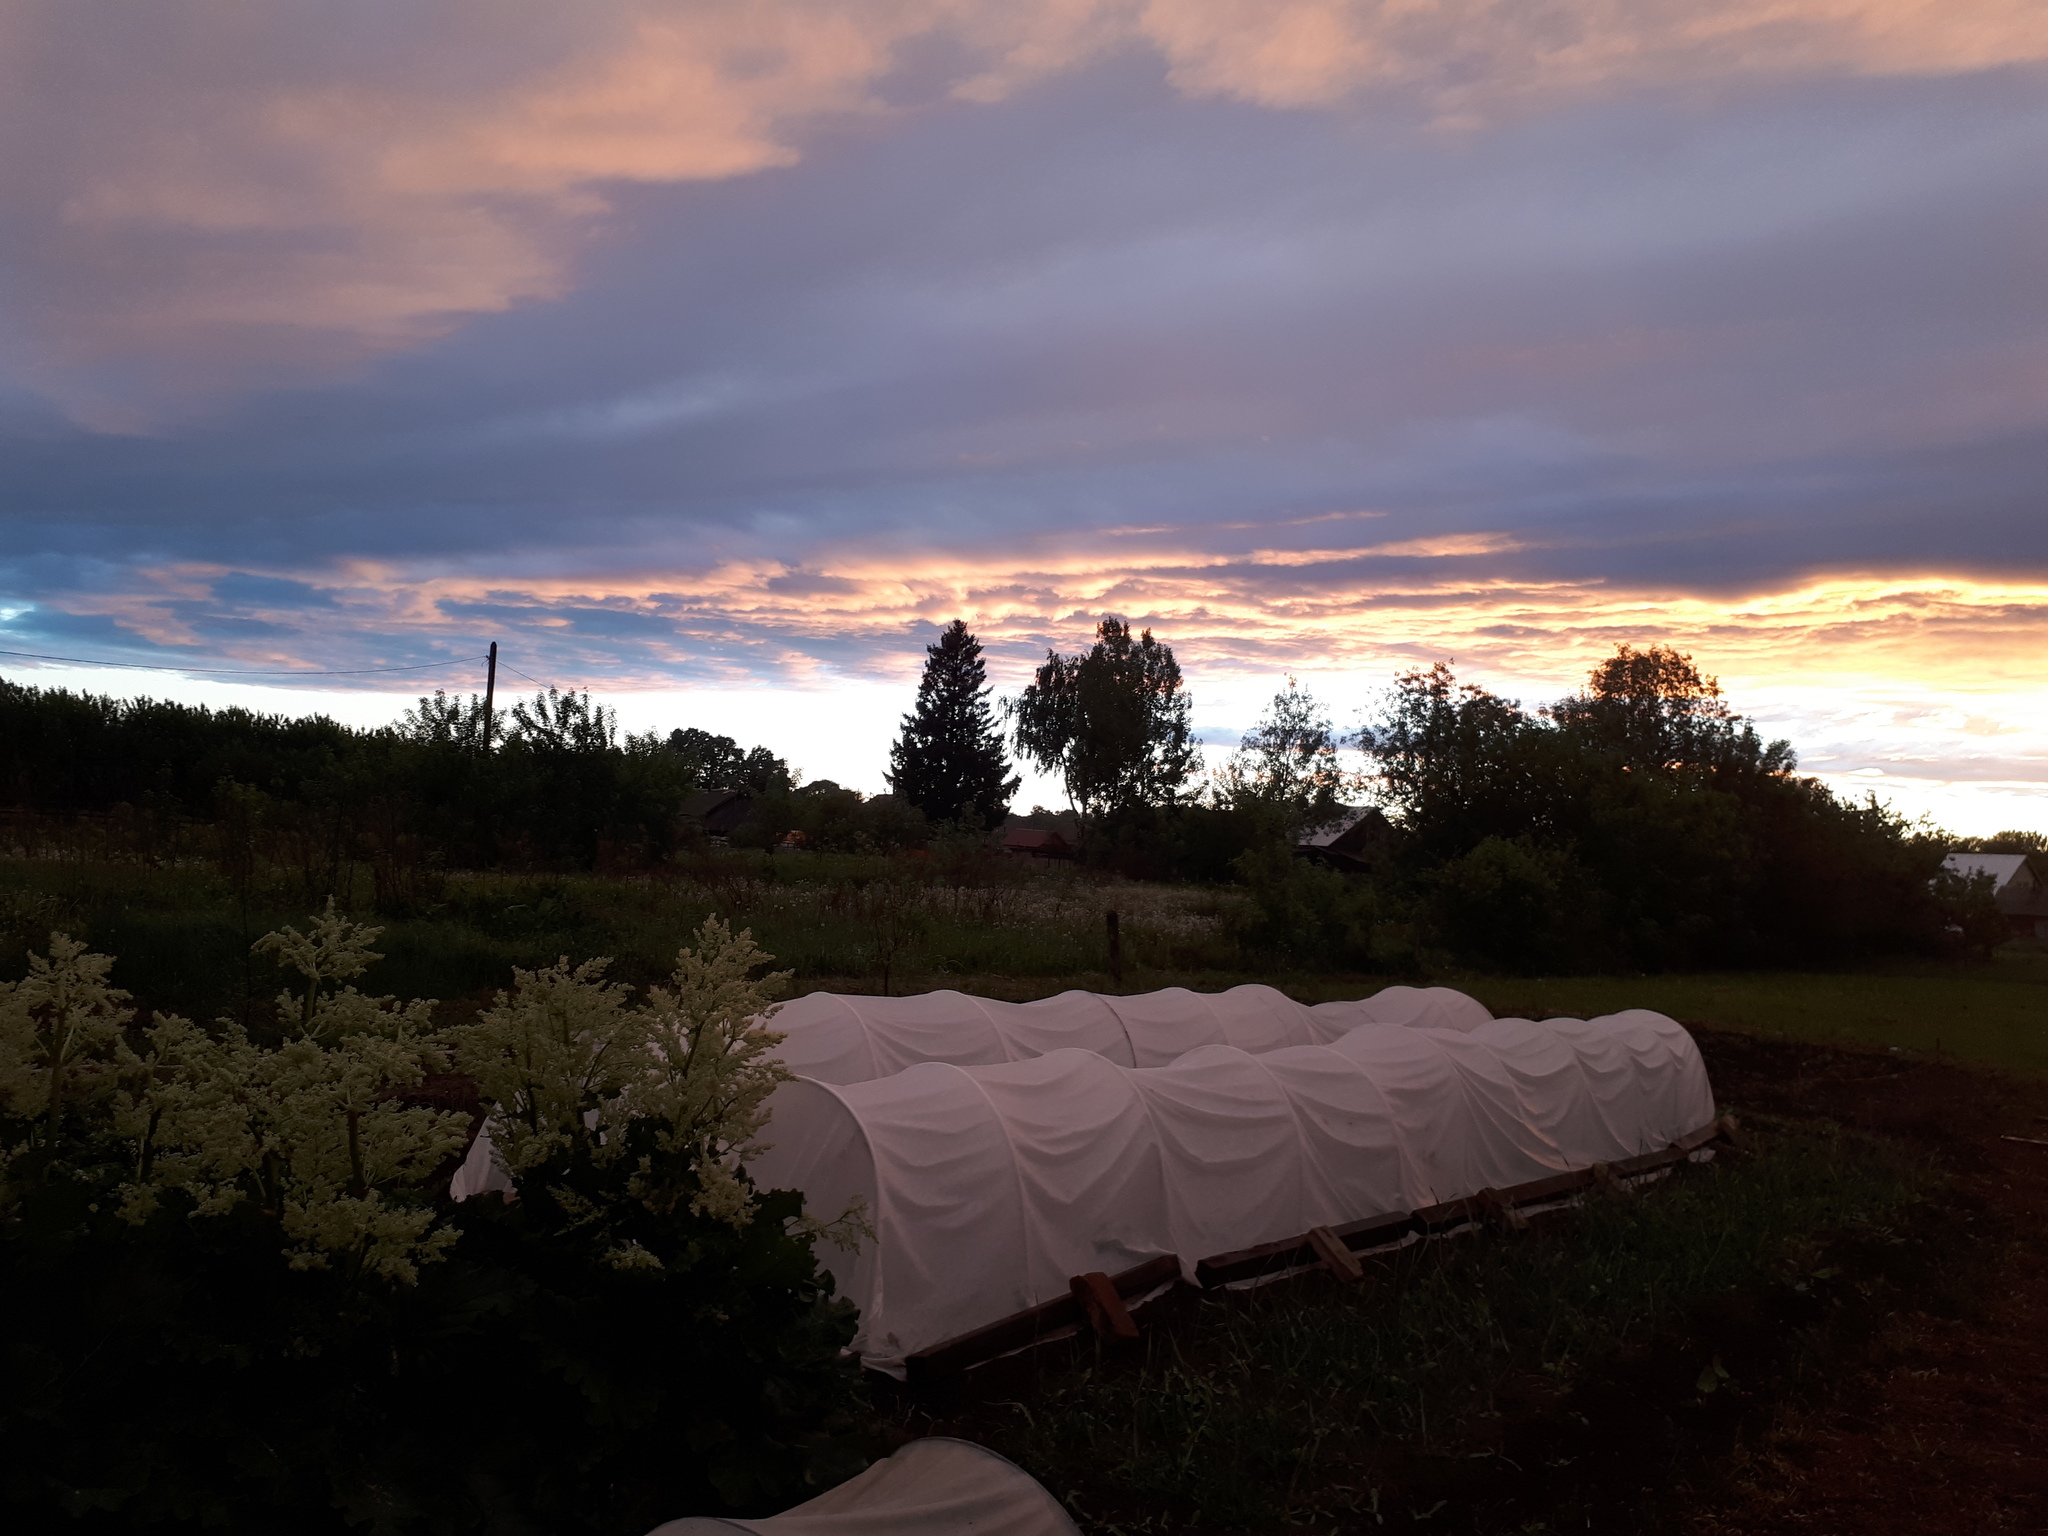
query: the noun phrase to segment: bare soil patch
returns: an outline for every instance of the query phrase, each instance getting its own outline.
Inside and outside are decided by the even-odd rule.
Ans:
[[[1948,1219],[1964,1284],[1888,1297],[1865,1348],[1832,1380],[1808,1383],[1784,1403],[1766,1433],[1739,1447],[1723,1467],[1717,1506],[1690,1522],[1695,1536],[1775,1536],[1779,1533],[1856,1532],[1863,1536],[1934,1532],[2040,1531],[2048,1525],[2048,1187],[2048,1138],[2048,1085],[1994,1076],[1939,1062],[1902,1063],[1856,1052],[1810,1052],[1791,1062],[1738,1036],[1703,1036],[1725,1098],[1744,1097],[1787,1113],[1822,1114],[1926,1147],[1954,1173]]]

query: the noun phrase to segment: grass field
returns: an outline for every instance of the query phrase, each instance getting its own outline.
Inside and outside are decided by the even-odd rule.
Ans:
[[[1426,978],[1270,968],[1238,948],[1229,917],[1240,896],[1231,889],[1145,885],[986,862],[956,870],[882,859],[729,855],[666,868],[659,876],[448,874],[431,899],[398,916],[379,916],[385,960],[365,980],[370,989],[473,1007],[510,982],[512,967],[612,955],[614,978],[642,986],[663,976],[694,928],[712,913],[754,930],[757,940],[794,974],[793,991],[915,992],[945,987],[1022,1001],[1064,990],[1141,991],[1176,985],[1210,992],[1252,980],[1274,985],[1307,1002],[1366,995],[1396,981],[1435,981],[1469,991],[1502,1016],[1588,1015],[1646,1006],[1687,1022],[1793,1040],[1867,1044],[2048,1075],[2048,952],[2011,945],[1988,963],[1888,965],[1844,973],[1771,972],[1529,978],[1455,974]],[[301,922],[320,899],[280,876],[237,887],[210,867],[0,859],[0,979],[22,974],[26,953],[58,927],[119,958],[114,976],[144,1005],[203,1019],[260,1009],[278,985],[274,965],[249,958],[249,942],[279,924]],[[1104,913],[1121,913],[1125,964],[1121,983],[1107,971]]]
[[[1683,1021],[1789,1040],[1896,1047],[1903,1053],[1954,1058],[2034,1075],[2048,1074],[2048,952],[2011,945],[1988,963],[1885,968],[1853,973],[1736,973],[1530,979],[1477,977],[1454,981],[1502,1016],[1594,1016],[1629,1007],[1648,1007]]]

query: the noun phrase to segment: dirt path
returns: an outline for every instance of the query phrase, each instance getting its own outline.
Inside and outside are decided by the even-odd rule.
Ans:
[[[1954,1199],[1968,1241],[2001,1247],[1976,1294],[1915,1298],[1886,1317],[1859,1370],[1784,1407],[1764,1441],[1731,1457],[1718,1509],[1693,1521],[1695,1536],[1831,1536],[2048,1530],[2048,1148],[2003,1139],[2010,1136],[2048,1140],[2048,1085],[2011,1082],[1937,1063],[1889,1064],[1880,1057],[1834,1053],[1811,1056],[1789,1081],[1779,1075],[1789,1058],[1725,1035],[1705,1038],[1723,1099],[1786,1113],[1819,1113],[1922,1146],[1958,1170]]]

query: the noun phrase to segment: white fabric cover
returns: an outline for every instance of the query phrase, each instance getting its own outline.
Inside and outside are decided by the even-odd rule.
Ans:
[[[1203,1045],[1224,1044],[1255,1052],[1333,1041],[1365,1022],[1468,1031],[1492,1021],[1484,1005],[1450,988],[1389,987],[1367,999],[1304,1006],[1271,987],[1249,983],[1214,995],[1173,988],[1130,997],[1073,991],[1022,1005],[946,991],[903,997],[813,993],[780,1007],[769,1023],[785,1037],[778,1054],[797,1076],[834,1084],[872,1081],[924,1061],[980,1066],[1030,1059],[1064,1048],[1084,1049],[1124,1066],[1162,1066]],[[495,1162],[489,1125],[485,1125],[450,1184],[456,1202],[491,1192],[514,1195],[513,1182]]]
[[[1016,1465],[985,1447],[955,1439],[935,1437],[913,1441],[843,1484],[779,1515],[751,1520],[699,1517],[667,1521],[648,1536],[721,1536],[736,1530],[760,1536],[1078,1536],[1077,1527],[1047,1490]]]
[[[489,1120],[479,1130],[462,1162],[451,1179],[449,1195],[456,1202],[489,1193],[496,1192],[508,1198],[516,1198],[516,1186],[494,1156],[490,1125]]]
[[[1291,1045],[1256,1053],[1231,1044],[1201,1044],[1167,1066],[1125,1066],[1106,1054],[1071,1048],[993,1065],[921,1061],[887,1077],[835,1084],[802,1077],[776,1091],[766,1153],[750,1169],[758,1187],[800,1189],[812,1214],[830,1218],[861,1200],[876,1236],[853,1253],[821,1242],[818,1256],[862,1313],[855,1347],[868,1365],[898,1374],[905,1355],[1065,1293],[1070,1276],[1096,1270],[1113,1273],[1163,1253],[1178,1254],[1189,1277],[1200,1258],[1300,1234],[1309,1227],[1404,1211],[1662,1147],[1715,1119],[1712,1092],[1692,1037],[1663,1015],[1635,1010],[1590,1021],[1489,1020],[1471,1029],[1361,1025],[1327,1043]]]
[[[1327,1043],[1365,1022],[1469,1030],[1492,1019],[1481,1003],[1448,988],[1390,987],[1367,999],[1307,1006],[1268,986],[1248,984],[1210,995],[1178,987],[1130,997],[1071,991],[1040,1001],[1018,1004],[943,991],[901,998],[816,992],[781,1006],[770,1025],[785,1036],[779,1054],[796,1074],[829,1083],[852,1083],[887,1077],[921,1061],[985,1066],[1036,1057],[1067,1047],[1087,1050],[1126,1067],[1164,1066],[1202,1045],[1223,1044],[1257,1053],[1297,1045]]]

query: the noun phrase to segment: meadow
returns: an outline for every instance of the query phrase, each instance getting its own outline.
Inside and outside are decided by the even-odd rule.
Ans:
[[[1997,950],[1989,960],[1949,964],[1907,963],[1849,972],[1770,972],[1543,978],[1470,977],[1456,982],[1502,1016],[1589,1016],[1629,1007],[1648,1007],[1686,1022],[1786,1041],[1881,1047],[1910,1057],[1947,1058],[2034,1076],[2048,1074],[2048,954],[2030,943],[2016,943]]]
[[[1864,1044],[2036,1075],[2048,1072],[2048,954],[2029,942],[2007,945],[1986,961],[1901,961],[1854,969],[1512,977],[1450,970],[1426,976],[1315,969],[1261,955],[1238,936],[1244,895],[1234,888],[1125,881],[1060,867],[1028,867],[968,846],[917,858],[712,851],[645,870],[611,874],[428,873],[396,910],[375,910],[367,872],[343,871],[340,905],[381,926],[383,960],[368,981],[379,991],[436,998],[463,1017],[511,982],[513,969],[609,955],[613,978],[641,986],[665,974],[681,941],[709,914],[745,927],[792,974],[791,991],[914,992],[944,987],[1022,1001],[1066,990],[1139,991],[1177,985],[1205,991],[1264,981],[1306,1002],[1361,996],[1395,982],[1448,984],[1471,993],[1501,1016],[1587,1016],[1644,1006],[1693,1024],[1791,1041]],[[119,958],[114,977],[143,1006],[205,1019],[261,1013],[271,992],[270,967],[249,961],[253,938],[318,908],[327,893],[286,867],[234,873],[197,858],[156,864],[46,855],[0,859],[0,977],[20,975],[27,952],[60,928]],[[1118,912],[1123,974],[1111,975],[1104,920]]]

